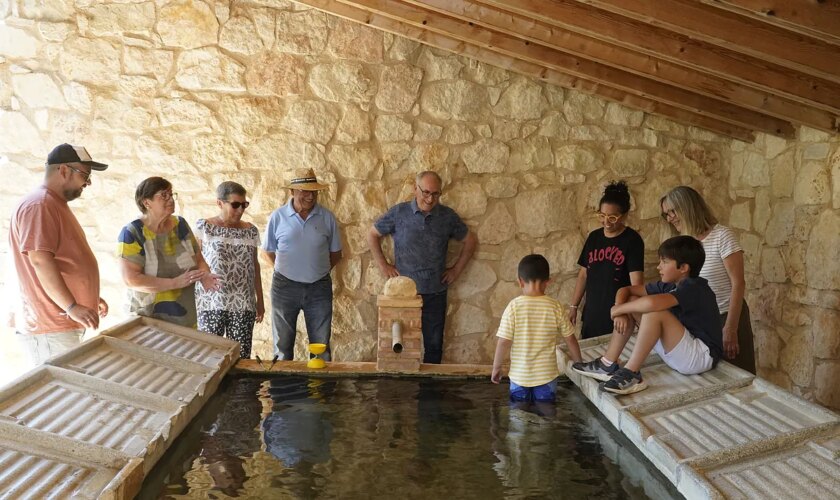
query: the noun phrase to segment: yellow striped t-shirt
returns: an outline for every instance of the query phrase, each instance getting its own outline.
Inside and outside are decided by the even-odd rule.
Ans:
[[[522,295],[512,300],[505,309],[496,336],[512,341],[509,379],[519,385],[526,387],[533,387],[548,383],[559,376],[556,354],[557,333],[565,337],[575,333],[568,320],[565,307],[559,301],[547,296],[528,296]]]

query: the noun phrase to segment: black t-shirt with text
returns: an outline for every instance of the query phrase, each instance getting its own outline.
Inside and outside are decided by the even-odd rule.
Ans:
[[[588,338],[608,334],[613,331],[613,322],[610,316],[610,309],[614,305],[616,292],[622,287],[630,285],[630,272],[643,271],[644,265],[644,242],[640,235],[634,230],[628,227],[619,235],[611,238],[605,237],[603,228],[596,229],[589,234],[578,261],[579,265],[587,269],[584,310],[582,316],[582,338]]]

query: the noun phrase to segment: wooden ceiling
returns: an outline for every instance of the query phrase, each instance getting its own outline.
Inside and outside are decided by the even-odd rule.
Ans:
[[[535,78],[746,141],[752,141],[755,130],[787,138],[794,138],[795,126],[803,125],[830,132],[840,131],[840,0],[295,0],[328,13]]]

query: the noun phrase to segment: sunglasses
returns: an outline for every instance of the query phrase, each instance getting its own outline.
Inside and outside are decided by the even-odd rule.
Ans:
[[[231,207],[236,210],[237,209],[241,208],[246,209],[250,206],[250,202],[247,201],[243,202],[237,202],[239,201],[232,202],[225,200],[221,200],[225,203],[230,204]]]
[[[76,168],[73,167],[68,164],[66,164],[67,167],[72,170],[80,174],[85,182],[89,182],[92,172],[85,172]]]
[[[606,221],[611,224],[615,223],[624,215],[608,215],[601,212],[597,212],[594,214],[601,222]]]

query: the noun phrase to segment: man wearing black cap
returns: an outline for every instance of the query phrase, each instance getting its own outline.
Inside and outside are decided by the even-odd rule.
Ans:
[[[98,327],[100,318],[107,314],[108,306],[99,296],[100,286],[98,264],[79,223],[67,203],[79,197],[90,183],[92,171],[104,171],[107,165],[93,161],[84,147],[62,144],[53,149],[47,159],[44,183],[27,195],[14,210],[11,220],[9,240],[19,284],[21,301],[15,315],[16,336],[33,364],[38,365],[48,358],[76,345],[80,342],[86,328],[94,329]]]

